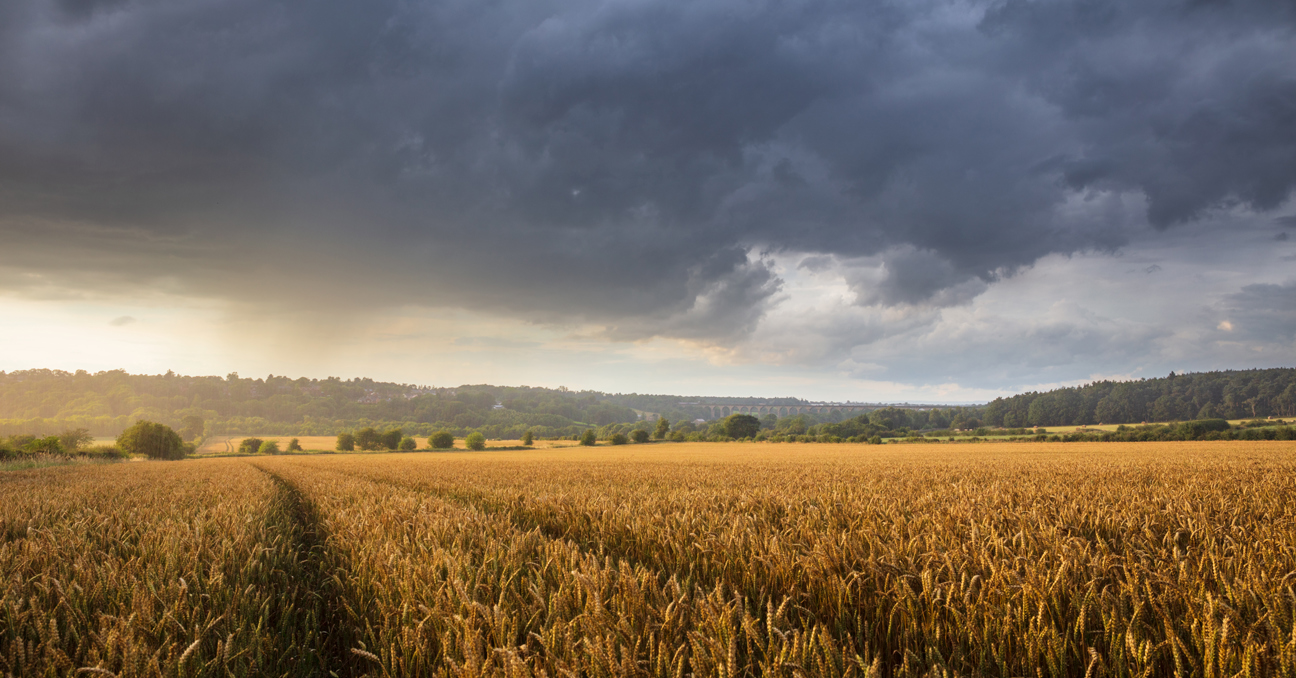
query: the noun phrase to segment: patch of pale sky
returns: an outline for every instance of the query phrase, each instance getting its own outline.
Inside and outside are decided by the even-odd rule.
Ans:
[[[1259,222],[1228,232],[1186,228],[1170,237],[1150,231],[1120,252],[1046,256],[1031,267],[997,281],[968,303],[943,309],[857,305],[844,271],[877,263],[865,260],[839,261],[830,257],[803,265],[809,255],[785,252],[768,258],[783,287],[751,335],[730,346],[662,338],[618,343],[601,337],[597,327],[536,323],[468,311],[404,306],[353,319],[309,312],[268,313],[161,293],[146,299],[98,294],[58,295],[45,286],[28,287],[30,294],[0,297],[7,330],[0,340],[0,370],[40,367],[98,370],[120,368],[135,372],[225,373],[360,376],[419,384],[499,383],[683,394],[779,395],[873,401],[979,401],[1013,392],[1075,385],[1096,379],[1159,376],[1167,364],[1178,371],[1215,368],[1211,351],[1292,360],[1293,349],[1230,340],[1233,321],[1211,311],[1222,298],[1248,284],[1284,282],[1292,276],[1284,257],[1296,244],[1272,241],[1272,229]],[[1035,328],[1067,322],[1170,335],[1111,362],[1084,360],[1048,373],[1056,379],[1032,379],[1032,366],[1024,363],[996,387],[938,365],[913,373],[914,351],[928,351],[935,361],[977,360],[974,350],[999,341],[1009,352]],[[137,319],[132,323],[109,324],[122,316]],[[1257,255],[1256,238],[1270,239]]]

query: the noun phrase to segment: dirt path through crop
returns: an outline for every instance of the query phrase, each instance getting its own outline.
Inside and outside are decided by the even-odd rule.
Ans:
[[[282,510],[289,516],[294,527],[291,535],[297,555],[300,571],[305,579],[300,586],[314,594],[314,609],[311,614],[317,628],[315,647],[309,649],[318,655],[320,675],[334,674],[341,677],[360,676],[366,673],[362,658],[353,652],[355,632],[346,621],[345,609],[339,582],[345,579],[345,559],[328,547],[326,530],[315,506],[296,486],[281,476],[256,464],[251,464],[269,476],[280,494]]]

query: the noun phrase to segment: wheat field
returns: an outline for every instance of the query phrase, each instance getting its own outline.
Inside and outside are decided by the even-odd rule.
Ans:
[[[214,459],[23,471],[0,475],[0,672],[17,676],[369,675],[522,676],[1296,676],[1296,445],[1286,442],[890,445],[663,444],[433,455],[332,455]]]

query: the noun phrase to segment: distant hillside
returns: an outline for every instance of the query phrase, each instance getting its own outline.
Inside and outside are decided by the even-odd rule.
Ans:
[[[768,399],[626,394],[481,384],[439,388],[362,379],[244,378],[238,376],[133,375],[120,370],[93,373],[38,369],[0,373],[0,435],[57,433],[69,428],[86,428],[95,436],[114,436],[140,418],[165,423],[194,437],[225,434],[328,435],[368,426],[403,429],[409,435],[425,435],[443,428],[461,434],[478,429],[491,438],[513,438],[530,429],[542,437],[577,434],[587,428],[638,421],[637,411],[665,416],[674,422],[714,418],[709,405],[757,403],[807,406],[808,401],[792,398]]]
[[[1033,392],[995,400],[984,407],[983,423],[989,426],[1020,427],[1181,421],[1212,418],[1236,419],[1296,416],[1296,368],[1193,373],[1127,382],[1100,381],[1076,388],[1065,388],[1041,393]]]
[[[529,428],[542,437],[575,435],[587,428],[638,421],[637,411],[661,415],[676,423],[716,417],[710,405],[812,405],[798,398],[740,398],[631,394],[478,384],[442,389],[362,379],[292,379],[280,376],[252,379],[237,376],[132,375],[120,370],[94,373],[42,369],[0,373],[0,435],[57,433],[69,428],[86,428],[95,436],[114,436],[140,418],[163,422],[194,437],[220,434],[329,435],[362,427],[401,428],[409,435],[426,435],[445,428],[459,434],[478,429],[491,438],[514,438]],[[937,428],[957,419],[962,425],[1015,427],[1157,422],[1218,417],[1231,418],[1296,417],[1296,369],[1278,369],[1195,373],[1128,382],[1102,381],[1079,387],[1001,398],[981,407],[914,409],[912,428]],[[855,415],[831,412],[802,416],[807,424],[833,424]]]
[[[459,431],[482,430],[494,438],[534,429],[541,435],[571,435],[589,427],[637,420],[637,414],[630,407],[607,401],[605,394],[540,388],[471,385],[454,388],[431,388],[361,379],[294,379],[272,376],[262,379],[241,378],[237,375],[198,377],[174,375],[133,375],[120,371],[70,373],[56,370],[27,370],[0,374],[0,434],[46,434],[81,426],[100,436],[115,435],[138,419],[158,421],[180,429],[186,420],[201,419],[201,435],[228,434],[328,435],[364,426],[401,427],[409,434],[423,435],[444,428]]]

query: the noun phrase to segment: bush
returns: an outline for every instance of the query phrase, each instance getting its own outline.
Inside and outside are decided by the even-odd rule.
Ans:
[[[299,452],[303,451],[298,438],[292,438],[286,447],[286,451],[293,452]]]
[[[264,441],[261,438],[250,437],[244,439],[241,443],[238,450],[239,454],[254,454],[258,453]]]
[[[392,429],[382,434],[380,438],[381,449],[394,450],[398,449],[404,436],[401,429]]]
[[[53,455],[64,455],[66,451],[61,441],[59,436],[50,436],[34,440],[23,447],[24,452],[30,454]]]
[[[1230,425],[1226,420],[1220,419],[1205,419],[1200,420],[1185,422],[1179,425],[1179,429],[1181,433],[1185,438],[1190,440],[1199,438],[1210,432],[1215,432],[1226,431],[1230,429]]]
[[[882,444],[882,440],[880,436],[874,435],[868,440],[869,444],[878,445]]]
[[[614,433],[610,438],[610,444],[615,445],[623,445],[628,444],[629,440],[625,434],[621,433]]]
[[[269,440],[262,442],[257,451],[261,454],[277,455],[281,452],[276,441]]]
[[[126,458],[128,455],[114,445],[96,445],[78,450],[77,455],[83,457],[91,459],[119,459]]]
[[[465,439],[465,444],[469,450],[484,450],[486,441],[484,435],[479,432],[471,432]]]
[[[355,437],[350,433],[342,433],[337,436],[337,442],[335,448],[338,451],[354,451],[355,447]]]
[[[582,446],[594,446],[596,443],[596,435],[593,429],[586,429],[581,435],[579,441]]]
[[[58,436],[61,445],[66,452],[74,452],[90,444],[94,439],[86,428],[77,428],[75,429],[67,429]]]
[[[532,446],[534,441],[534,437],[531,430],[527,430],[523,435],[521,441],[524,446]]]
[[[406,451],[414,451],[417,447],[417,443],[415,439],[411,437],[404,437],[399,444],[399,450]]]
[[[630,436],[634,443],[646,443],[649,439],[649,435],[648,431],[641,429],[637,429],[632,431]]]
[[[117,447],[125,453],[131,455],[141,454],[151,459],[161,459],[172,460],[181,459],[185,456],[186,450],[184,443],[179,434],[169,427],[159,423],[140,420],[120,434],[117,440]]]
[[[429,446],[434,449],[448,449],[453,447],[454,443],[454,437],[450,432],[442,430],[435,433],[428,439]]]
[[[355,444],[360,450],[371,451],[380,449],[382,444],[381,437],[377,430],[371,427],[367,427],[356,432],[354,436]]]
[[[739,439],[753,437],[760,429],[760,421],[757,417],[747,414],[732,414],[724,419],[722,422],[725,434],[731,438]]]

